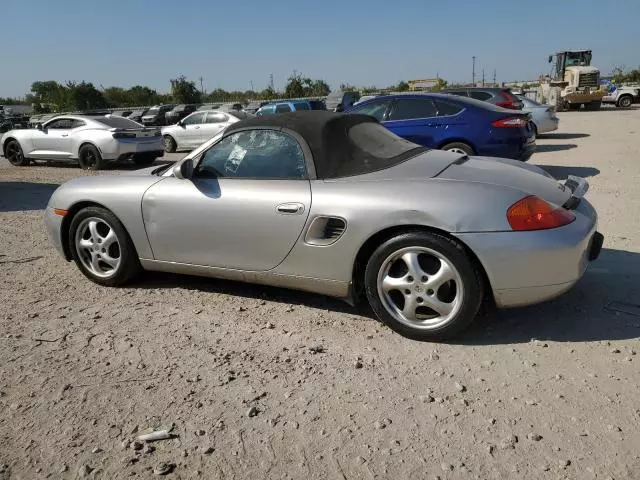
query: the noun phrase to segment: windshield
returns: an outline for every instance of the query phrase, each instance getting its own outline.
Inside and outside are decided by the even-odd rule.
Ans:
[[[592,54],[587,52],[567,52],[565,60],[565,66],[589,66],[591,62]]]
[[[151,108],[146,112],[148,116],[149,115],[156,114],[159,112],[160,108],[156,106]]]

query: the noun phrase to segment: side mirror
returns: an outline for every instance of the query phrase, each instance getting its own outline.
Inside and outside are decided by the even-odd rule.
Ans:
[[[178,164],[173,167],[173,175],[177,178],[182,180],[191,178],[193,174],[194,169],[193,160],[191,159],[187,159],[182,161]]]
[[[43,126],[44,125],[40,123],[36,125],[36,129],[42,131],[44,130]]]

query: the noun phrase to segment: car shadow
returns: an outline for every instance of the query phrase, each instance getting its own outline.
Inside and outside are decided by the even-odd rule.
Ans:
[[[54,184],[16,181],[15,182],[0,181],[0,212],[41,210],[45,208],[53,192],[60,185]]]
[[[573,175],[584,178],[588,177],[592,177],[600,174],[600,170],[592,167],[572,166],[543,165],[537,165],[552,175],[556,180],[566,180],[569,175]]]
[[[550,341],[567,342],[600,341],[640,338],[640,300],[635,307],[633,298],[640,299],[640,253],[609,249],[603,249],[600,258],[591,265],[583,277],[573,289],[554,300],[535,306],[493,311],[480,317],[459,337],[448,343],[464,345],[492,345],[526,343],[533,338]],[[239,282],[153,272],[149,272],[135,287],[146,289],[183,289],[230,295],[246,298],[265,300],[326,310],[360,316],[363,321],[378,321],[366,303],[353,307],[338,299],[276,287],[247,284]],[[637,315],[620,311],[620,303],[625,311],[638,311]]]
[[[564,151],[572,149],[577,148],[576,144],[546,144],[542,145],[536,145],[536,149],[535,152],[538,153],[551,152]]]
[[[640,338],[640,253],[604,248],[599,259],[590,265],[584,276],[570,291],[556,299],[534,306],[495,311],[476,322],[457,339],[450,343],[472,345],[495,345],[525,343],[534,339],[562,342],[610,341]]]
[[[567,140],[574,139],[585,138],[590,136],[590,134],[582,133],[548,133],[546,134],[542,134],[537,137],[541,139],[558,140]]]
[[[339,299],[316,294],[265,285],[252,284],[229,280],[225,280],[206,277],[183,275],[159,272],[146,272],[143,279],[135,285],[136,288],[149,289],[169,289],[178,288],[188,290],[196,290],[201,292],[222,294],[258,300],[267,300],[282,303],[302,306],[364,316],[373,319],[373,314],[366,305],[352,306]]]

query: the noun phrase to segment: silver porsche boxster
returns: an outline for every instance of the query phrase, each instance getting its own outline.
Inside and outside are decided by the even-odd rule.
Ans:
[[[46,223],[53,243],[67,260],[74,260],[84,275],[100,285],[117,286],[129,282],[143,270],[184,273],[287,287],[348,299],[353,302],[366,298],[379,318],[393,329],[409,337],[430,340],[448,339],[472,322],[483,302],[492,300],[499,307],[523,306],[553,298],[573,286],[600,252],[603,238],[597,231],[597,213],[583,196],[589,186],[583,178],[571,177],[561,184],[538,167],[515,161],[484,158],[426,149],[394,135],[370,117],[322,112],[301,112],[244,120],[234,124],[174,165],[114,176],[76,178],[57,188],[46,209]]]

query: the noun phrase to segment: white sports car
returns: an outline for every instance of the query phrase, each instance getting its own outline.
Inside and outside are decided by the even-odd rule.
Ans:
[[[164,147],[159,128],[146,128],[131,120],[116,116],[60,115],[33,129],[16,129],[5,133],[0,140],[1,151],[11,164],[17,166],[26,166],[33,160],[77,160],[83,169],[96,170],[102,168],[109,161],[132,159],[138,165],[152,165],[155,159],[164,155]]]

